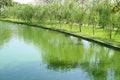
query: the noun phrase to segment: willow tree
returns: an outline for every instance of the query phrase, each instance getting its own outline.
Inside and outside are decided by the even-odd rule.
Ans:
[[[77,5],[75,1],[71,0],[70,1],[66,1],[65,4],[67,5],[66,8],[66,12],[65,10],[66,14],[65,17],[66,15],[66,20],[69,25],[70,29],[72,30],[74,22],[75,22],[75,18],[76,12],[75,14],[76,7]]]
[[[3,10],[2,8],[4,8],[6,6],[11,6],[12,4],[12,0],[0,0],[0,16]]]
[[[76,22],[79,26],[79,30],[81,33],[82,29],[82,26],[84,23],[86,12],[85,11],[82,7],[78,6],[77,5],[75,17]]]
[[[120,14],[119,16],[120,12],[116,12],[118,13],[113,13],[112,20],[113,27],[115,31],[116,34],[120,34]]]
[[[90,9],[90,11],[89,15],[90,21],[89,21],[92,26],[92,30],[94,36],[95,33],[95,27],[97,26],[98,20],[98,13],[97,9],[98,11],[98,6],[99,2],[96,0],[92,0],[92,4],[91,2],[92,5]]]
[[[116,34],[120,34],[119,29],[120,31],[120,14],[119,16],[120,12],[120,1],[116,0],[114,1],[116,1],[114,6],[112,10],[113,17],[112,22],[113,20],[113,27],[116,31]]]
[[[113,7],[112,12],[114,13],[118,12],[120,9],[120,1],[116,0],[115,4],[116,2],[117,4]]]
[[[54,13],[53,13],[56,21],[58,21],[58,23],[61,29],[61,26],[63,18],[63,9],[62,11],[63,7],[60,2],[57,2],[54,4],[56,8],[52,8],[55,9]]]
[[[101,28],[104,28],[108,33],[110,40],[112,37],[112,33],[113,29],[112,22],[112,15],[111,11],[112,9],[112,5],[110,0],[104,0],[106,1],[102,2],[101,6],[99,8],[99,25],[103,27]]]
[[[12,5],[12,2],[14,1],[10,0],[1,0],[0,3],[1,5],[8,6]]]
[[[20,8],[22,9],[20,13],[21,13],[21,19],[28,23],[30,23],[32,20],[34,13],[34,7],[31,5],[24,5]]]

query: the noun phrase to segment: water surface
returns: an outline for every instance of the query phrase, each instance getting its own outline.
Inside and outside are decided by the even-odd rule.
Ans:
[[[56,32],[28,26],[23,25],[11,24],[13,23],[0,22],[0,80],[120,80],[120,51],[117,51],[97,44],[92,42],[89,42],[80,38],[75,38],[77,37],[70,36]]]

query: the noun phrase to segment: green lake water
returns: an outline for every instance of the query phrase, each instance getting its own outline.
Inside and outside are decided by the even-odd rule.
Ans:
[[[38,28],[36,28],[28,26],[4,22],[0,22],[0,80],[120,80],[120,51],[119,51],[102,46],[95,43],[84,40],[80,38],[78,38],[64,34],[53,31],[46,30]]]

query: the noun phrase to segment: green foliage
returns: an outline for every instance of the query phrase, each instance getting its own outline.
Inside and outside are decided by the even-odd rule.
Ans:
[[[8,6],[12,5],[12,0],[0,0],[0,5]]]
[[[95,33],[95,28],[97,28],[96,26],[100,27],[107,31],[108,34],[111,39],[112,37],[112,32],[116,29],[117,29],[116,32],[117,34],[119,31],[119,25],[120,27],[119,21],[120,23],[119,18],[120,20],[119,12],[115,13],[112,13],[112,9],[115,4],[113,3],[109,0],[101,0],[103,1],[93,0],[89,1],[84,4],[83,5],[83,1],[81,2],[74,0],[65,1],[63,4],[61,1],[62,0],[53,0],[52,2],[40,5],[36,5],[22,4],[14,4],[13,6],[5,7],[1,14],[5,17],[7,18],[11,18],[15,19],[22,20],[29,23],[33,21],[39,23],[50,23],[53,27],[53,23],[54,24],[58,23],[61,29],[61,24],[67,23],[68,24],[69,24],[71,31],[74,25],[75,24],[79,25],[79,29],[80,33],[82,30],[82,26],[88,24],[90,25],[88,26],[92,26],[93,32],[93,36]]]
[[[22,7],[21,8],[21,19],[25,20],[27,22],[31,22],[33,17],[34,11],[34,7],[33,9],[32,5],[26,5]]]

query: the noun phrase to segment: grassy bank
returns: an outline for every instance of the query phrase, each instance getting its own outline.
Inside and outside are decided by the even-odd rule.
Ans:
[[[89,38],[99,41],[112,45],[120,47],[120,36],[118,33],[116,36],[115,32],[116,34],[116,31],[113,31],[112,39],[109,38],[108,34],[109,33],[104,30],[100,28],[96,28],[94,29],[95,33],[93,36],[93,30],[92,26],[82,26],[82,30],[80,33],[79,28],[77,25],[73,25],[71,29],[70,25],[66,24],[61,24],[61,28],[60,25],[58,23],[50,24],[49,22],[45,23],[40,23],[32,21],[34,22],[28,24],[34,24],[40,26],[44,26],[48,28],[51,28],[63,30],[77,35],[84,36],[88,38]],[[20,20],[14,19],[0,19],[3,20],[7,20],[15,22],[23,22],[23,23],[25,22]]]

